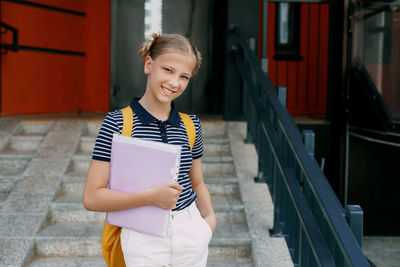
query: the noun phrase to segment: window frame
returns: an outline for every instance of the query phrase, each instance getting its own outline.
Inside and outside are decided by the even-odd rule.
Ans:
[[[288,60],[299,61],[303,59],[300,55],[300,3],[288,2],[277,2],[276,5],[275,31],[275,54],[272,59],[279,60]],[[289,4],[288,19],[288,32],[289,40],[288,44],[283,44],[279,42],[280,39],[281,15],[280,9],[282,8],[282,4]]]

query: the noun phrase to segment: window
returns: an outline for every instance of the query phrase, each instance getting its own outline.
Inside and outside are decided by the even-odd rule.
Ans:
[[[144,9],[145,7],[144,29],[144,33],[145,39],[147,39],[151,38],[151,34],[154,33],[162,33],[162,0],[145,0],[145,4]]]
[[[276,20],[275,43],[275,51],[274,60],[302,60],[299,49],[300,45],[299,39],[300,35],[300,7],[299,3],[295,3],[279,2],[276,7]]]

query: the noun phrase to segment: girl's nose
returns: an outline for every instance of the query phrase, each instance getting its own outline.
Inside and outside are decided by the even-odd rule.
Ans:
[[[175,88],[178,87],[178,77],[174,75],[172,75],[169,80],[170,87],[171,86]]]

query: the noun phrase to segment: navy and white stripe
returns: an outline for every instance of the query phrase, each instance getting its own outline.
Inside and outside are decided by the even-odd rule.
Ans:
[[[194,115],[189,115],[194,123],[196,134],[196,139],[191,152],[185,127],[173,102],[170,116],[167,121],[160,121],[147,112],[140,104],[137,99],[133,99],[131,105],[133,112],[133,122],[132,137],[136,137],[142,139],[168,143],[172,144],[181,145],[182,149],[178,182],[184,188],[177,202],[177,205],[174,211],[183,209],[189,206],[197,198],[196,194],[192,189],[191,183],[189,175],[193,159],[197,159],[202,157],[203,151],[202,129],[198,117]],[[116,110],[108,113],[101,127],[97,137],[92,157],[92,159],[110,162],[112,137],[113,133],[121,133],[123,125],[123,118],[121,110]]]

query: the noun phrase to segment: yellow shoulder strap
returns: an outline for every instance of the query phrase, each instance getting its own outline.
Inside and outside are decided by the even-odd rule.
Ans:
[[[102,250],[104,259],[108,267],[126,267],[121,246],[120,238],[121,228],[113,225],[106,224],[105,220],[102,238]],[[133,124],[133,114],[132,110],[130,106],[122,109],[123,119],[123,126],[121,134],[125,136],[131,136],[132,132]]]
[[[121,133],[122,135],[127,136],[131,136],[132,132],[133,124],[133,114],[132,110],[130,106],[126,106],[128,107],[122,109],[123,119],[123,127]],[[196,136],[196,132],[194,124],[192,120],[188,114],[183,113],[179,112],[180,115],[185,126],[186,131],[188,136],[190,148],[192,150],[195,140]]]
[[[121,135],[128,136],[130,137],[132,135],[133,121],[133,112],[130,106],[126,106],[128,107],[121,109],[123,116],[123,127],[121,133]]]
[[[189,142],[190,148],[190,150],[192,150],[195,142],[196,136],[196,132],[194,124],[192,120],[188,114],[183,113],[179,112],[180,115],[185,126]]]

